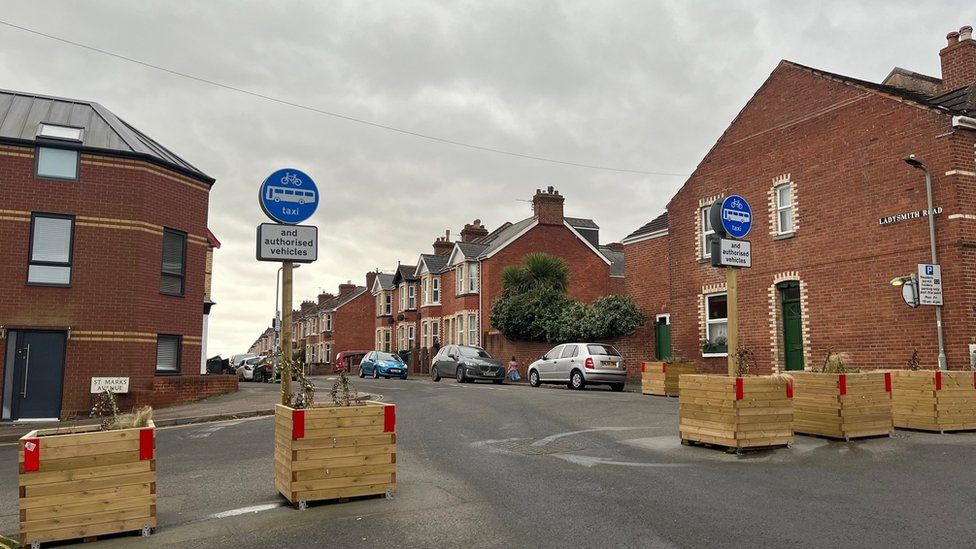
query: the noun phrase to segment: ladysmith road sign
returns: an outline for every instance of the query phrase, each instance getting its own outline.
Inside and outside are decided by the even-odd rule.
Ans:
[[[319,194],[315,183],[307,174],[295,169],[281,169],[271,174],[261,185],[259,193],[259,202],[266,215],[273,220],[279,223],[294,225],[303,222],[314,214],[319,200]]]

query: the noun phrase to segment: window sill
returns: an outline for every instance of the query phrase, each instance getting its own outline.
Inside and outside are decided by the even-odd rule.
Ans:
[[[172,297],[178,297],[182,298],[186,295],[182,293],[172,293],[160,291],[159,294],[162,295]]]
[[[457,294],[455,294],[455,298],[456,297],[475,296],[479,294],[478,293],[477,291],[468,292]]]
[[[711,262],[710,257],[702,257],[704,258],[699,258],[697,261],[698,264],[703,265],[709,265]]]
[[[28,286],[40,287],[63,288],[70,288],[71,284],[42,283],[34,282],[29,282],[29,281],[25,284]]]
[[[724,353],[702,353],[702,358],[726,358],[728,357],[728,353],[726,352]]]
[[[785,240],[789,239],[794,238],[796,234],[794,230],[793,232],[785,233],[774,235],[773,239],[774,241]]]
[[[162,371],[164,372],[159,371],[155,371],[154,375],[157,376],[177,376],[181,374],[181,372],[177,371],[170,372]]]

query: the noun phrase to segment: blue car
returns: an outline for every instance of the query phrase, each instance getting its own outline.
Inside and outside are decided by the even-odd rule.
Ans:
[[[376,351],[370,351],[361,361],[360,366],[359,377],[363,378],[368,375],[375,379],[383,377],[388,379],[394,377],[407,380],[408,370],[407,366],[398,355],[391,353]]]

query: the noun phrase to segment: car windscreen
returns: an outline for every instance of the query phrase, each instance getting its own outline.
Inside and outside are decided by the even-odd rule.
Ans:
[[[246,360],[245,363],[251,365],[255,365],[260,364],[266,359],[263,357],[255,357]]]
[[[491,355],[486,351],[477,347],[459,346],[460,355],[466,357],[492,359]]]
[[[402,362],[399,356],[391,353],[381,352],[377,352],[376,359],[382,361],[391,361]]]
[[[592,355],[620,356],[619,352],[616,349],[609,345],[595,344],[587,345],[588,353]]]

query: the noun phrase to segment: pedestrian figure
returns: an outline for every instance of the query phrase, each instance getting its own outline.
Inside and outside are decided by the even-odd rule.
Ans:
[[[515,356],[512,356],[508,364],[507,369],[507,376],[509,380],[515,382],[521,379],[518,369],[518,363]]]

